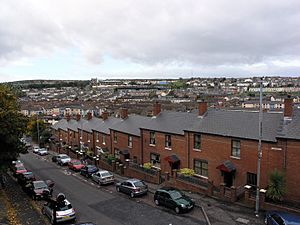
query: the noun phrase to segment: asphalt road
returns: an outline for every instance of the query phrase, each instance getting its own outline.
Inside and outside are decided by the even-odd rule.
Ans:
[[[75,209],[77,214],[77,222],[92,222],[99,225],[184,225],[197,225],[206,224],[200,210],[196,208],[191,213],[177,215],[171,210],[166,209],[162,207],[153,206],[153,197],[151,193],[146,196],[131,199],[124,194],[116,192],[114,185],[99,187],[90,181],[84,178],[77,173],[71,172],[65,167],[60,167],[46,159],[30,152],[29,154],[21,155],[21,159],[24,163],[26,168],[32,170],[36,177],[43,180],[50,179],[55,182],[54,191],[54,196],[60,192],[64,193]]]

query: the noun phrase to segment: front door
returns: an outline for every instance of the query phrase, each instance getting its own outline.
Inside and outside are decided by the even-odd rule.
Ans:
[[[232,172],[224,172],[224,182],[226,187],[231,187],[233,183],[233,176]]]

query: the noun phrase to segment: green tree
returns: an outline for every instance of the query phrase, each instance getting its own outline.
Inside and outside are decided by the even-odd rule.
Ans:
[[[26,131],[27,118],[20,113],[20,110],[15,92],[9,87],[0,83],[0,128],[1,126],[0,133],[0,170],[5,170],[9,164],[19,156],[19,153],[25,153],[26,151],[25,144],[21,140],[21,139]]]
[[[285,175],[284,173],[279,171],[276,168],[270,175],[269,179],[269,183],[268,188],[266,194],[267,197],[275,201],[282,201],[283,199],[283,197],[286,193],[286,188]]]

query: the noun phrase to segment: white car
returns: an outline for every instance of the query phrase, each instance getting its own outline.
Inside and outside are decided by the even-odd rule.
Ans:
[[[46,202],[42,208],[42,213],[48,217],[49,217],[51,224],[55,224],[61,222],[70,221],[74,221],[76,220],[76,216],[75,211],[72,206],[70,202],[66,199],[64,199],[62,203],[58,204],[54,202]],[[56,204],[57,204],[56,219],[54,217],[54,212],[53,210]]]
[[[71,160],[71,159],[68,155],[64,154],[59,154],[57,158],[57,164],[62,165],[60,166],[67,165]]]
[[[48,154],[48,150],[45,148],[41,148],[39,149],[37,154],[42,155],[40,156],[44,155],[47,155]]]
[[[33,149],[33,153],[38,153],[40,149],[38,146],[34,146]]]
[[[101,170],[97,172],[92,174],[91,177],[91,179],[100,185],[112,183],[116,182],[115,181],[113,174],[112,174],[108,171],[105,170]]]

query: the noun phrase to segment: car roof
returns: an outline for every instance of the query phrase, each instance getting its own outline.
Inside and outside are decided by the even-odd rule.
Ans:
[[[293,214],[285,212],[279,211],[270,211],[268,212],[270,215],[275,214],[279,215],[284,221],[290,225],[294,225],[294,224],[296,225],[300,223],[300,216]]]
[[[136,182],[143,181],[135,178],[131,178],[133,179],[129,179],[125,181],[130,182],[134,182],[132,183]]]
[[[170,191],[179,191],[179,190],[173,187],[162,187],[157,190],[158,191],[165,191],[169,192]]]
[[[61,154],[57,155],[61,157],[62,156],[69,156],[66,154]]]

